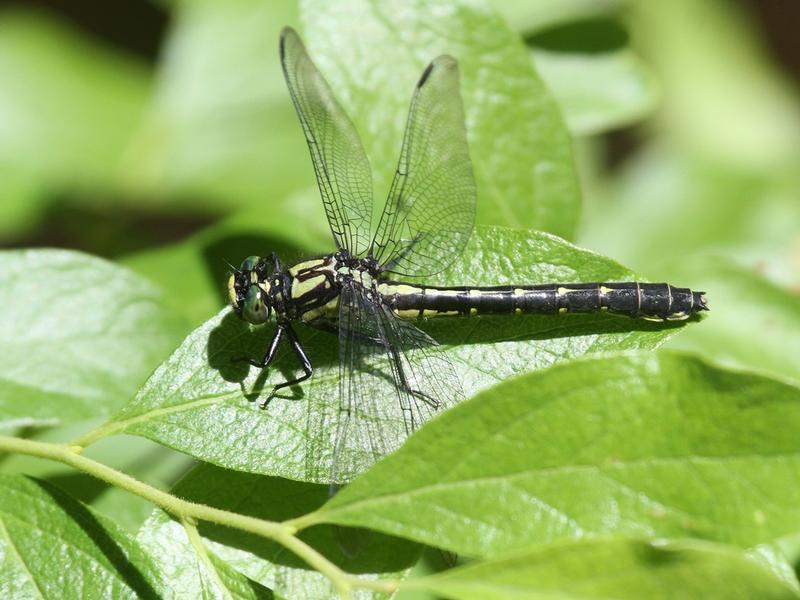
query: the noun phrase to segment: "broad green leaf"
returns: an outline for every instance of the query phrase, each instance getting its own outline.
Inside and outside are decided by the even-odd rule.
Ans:
[[[236,472],[200,464],[173,488],[172,493],[189,500],[251,516],[276,521],[300,516],[317,508],[328,498],[328,486],[311,484]],[[200,523],[199,528],[203,543],[213,556],[219,557],[231,568],[289,598],[318,598],[335,597],[334,588],[328,580],[278,544],[263,538],[211,524]],[[401,577],[419,554],[419,547],[406,541],[369,532],[352,532],[328,526],[322,526],[302,533],[300,537],[328,558],[349,572],[358,573],[365,577]],[[203,559],[198,553],[194,557],[182,526],[157,508],[138,533],[138,540],[156,556],[176,587],[196,576],[192,564]],[[356,597],[379,597],[366,592]]]
[[[791,599],[800,597],[797,592],[736,550],[725,546],[694,542],[652,543],[620,539],[603,539],[537,547],[499,558],[482,561],[414,582],[412,587],[430,590],[445,597],[463,600],[513,600],[647,599],[652,600],[676,598],[706,600]]]
[[[599,53],[563,52],[534,48],[532,54],[536,68],[559,104],[571,133],[577,136],[595,135],[604,131],[630,125],[648,114],[654,107],[659,95],[659,89],[654,76],[644,62],[628,48]]]
[[[470,555],[487,555],[531,544],[601,534],[655,537],[693,537],[750,547],[797,530],[800,525],[800,488],[790,484],[800,478],[800,389],[762,376],[720,369],[690,355],[675,353],[634,353],[572,362],[510,380],[486,391],[430,423],[400,449],[345,488],[305,524],[323,522],[371,528]]]
[[[127,400],[157,364],[178,342],[182,327],[180,318],[165,308],[162,294],[145,280],[123,268],[81,253],[57,250],[0,251],[0,357],[0,423],[5,426],[57,423],[107,415]]]
[[[169,516],[157,509],[153,516],[143,525],[137,536],[137,542],[157,560],[165,579],[178,598],[191,592],[196,597],[216,597],[240,599],[265,599],[274,597],[272,591],[242,574],[231,565],[215,554],[193,526],[186,526],[176,521],[171,520]]]
[[[521,42],[505,23],[483,0],[390,2],[375,3],[365,0],[332,3],[319,0],[301,1],[301,13],[310,54],[327,79],[361,135],[373,169],[377,204],[382,205],[395,171],[412,91],[426,65],[439,54],[452,54],[459,62],[469,144],[478,190],[477,212],[479,223],[541,229],[569,238],[573,237],[579,211],[580,195],[569,134],[552,99],[539,79]]]
[[[278,53],[278,33],[283,26],[296,21],[295,2],[189,0],[176,3],[173,24],[165,41],[157,74],[156,88],[147,115],[132,144],[124,166],[125,183],[129,189],[140,194],[170,196],[174,202],[218,208],[257,204],[267,211],[284,202],[286,194],[311,184],[313,176],[303,136],[295,117],[280,69]]]
[[[54,486],[19,475],[0,474],[0,596],[4,598],[70,598],[79,596],[87,598],[151,598],[164,597],[165,581],[152,558],[112,522],[95,513]]]
[[[711,306],[714,319],[706,319],[698,328],[690,328],[682,338],[674,340],[672,347],[701,353],[717,361],[736,366],[761,369],[783,377],[789,377],[800,382],[800,294],[783,289],[768,281],[754,270],[741,267],[729,260],[717,257],[699,256],[693,260],[673,266],[673,271],[680,272],[690,285],[701,285],[715,301]]]
[[[206,461],[233,469],[327,483],[332,452],[331,427],[321,427],[319,421],[338,409],[338,367],[336,336],[298,325],[298,332],[315,368],[315,376],[301,387],[274,400],[267,411],[258,410],[253,400],[298,369],[294,355],[285,347],[271,370],[260,374],[233,359],[243,356],[260,356],[269,342],[273,326],[252,330],[227,309],[194,331],[142,388],[136,398],[94,435],[123,432],[141,435]],[[613,350],[655,347],[679,327],[609,315],[517,316],[439,319],[421,323],[433,337],[445,345],[468,396],[511,375],[540,368],[589,353]],[[432,282],[443,284],[474,284],[479,285],[567,281],[629,280],[635,275],[611,260],[577,248],[549,234],[480,227],[458,264]],[[394,410],[393,398],[380,398],[384,410]]]
[[[45,12],[17,9],[0,12],[0,120],[0,165],[32,182],[37,193],[66,191],[91,190],[94,197],[108,197],[97,192],[108,189],[114,182],[119,162],[143,109],[149,85],[149,75],[145,67],[130,57],[89,38]],[[16,203],[18,225],[26,224],[21,215],[27,214],[29,221],[40,208],[38,201],[31,201],[27,194],[3,199]]]

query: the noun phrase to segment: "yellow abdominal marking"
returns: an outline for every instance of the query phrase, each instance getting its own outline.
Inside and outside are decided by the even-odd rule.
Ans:
[[[600,288],[599,289],[601,294],[603,295],[607,294],[612,291],[611,288],[609,288],[605,286],[600,286]]]
[[[419,309],[393,309],[396,315],[401,318],[417,318],[419,315]]]
[[[563,314],[568,312],[568,309],[565,307],[560,307],[558,310],[560,314]]]
[[[422,293],[422,289],[408,284],[394,284],[380,283],[377,290],[383,295],[404,295]]]
[[[447,316],[456,316],[460,314],[458,310],[442,311],[430,309],[426,309],[422,312],[424,317]]]

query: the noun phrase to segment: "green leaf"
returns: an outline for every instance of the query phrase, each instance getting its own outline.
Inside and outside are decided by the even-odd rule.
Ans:
[[[155,563],[137,544],[111,522],[95,513],[54,486],[19,475],[0,474],[0,595],[4,598],[58,598],[73,597],[79,591],[83,598],[157,598],[167,590]]]
[[[142,527],[137,536],[137,542],[157,560],[166,581],[170,582],[171,589],[178,590],[185,594],[191,591],[198,597],[217,597],[241,599],[265,599],[275,597],[272,591],[244,575],[214,553],[193,526],[185,526],[179,522],[171,520],[168,515],[156,509],[155,513]]]
[[[96,198],[100,189],[107,189],[114,183],[119,163],[132,133],[140,118],[149,88],[149,76],[145,66],[128,56],[87,38],[64,22],[43,12],[17,9],[0,13],[0,90],[0,167],[17,172],[18,176],[30,181],[37,193],[91,190]],[[8,199],[18,204],[16,217],[20,226],[30,222],[40,208],[37,201],[32,202],[26,193]]]
[[[484,1],[472,0],[453,3],[423,1],[374,3],[367,0],[352,0],[344,4],[310,0],[300,3],[310,54],[359,130],[373,169],[377,203],[383,203],[396,167],[409,104],[414,86],[428,62],[442,53],[452,54],[459,62],[470,149],[478,190],[477,210],[479,223],[541,229],[569,238],[574,234],[580,203],[580,192],[572,155],[570,136],[555,105],[533,68],[520,39]]]
[[[675,353],[633,353],[603,358],[586,358],[511,380],[486,391],[430,423],[394,454],[346,487],[306,523],[324,522],[371,528],[470,555],[486,555],[539,542],[601,534],[659,537],[695,537],[749,547],[797,530],[800,525],[800,488],[786,484],[800,477],[800,389],[762,376],[720,369],[691,356]]]
[[[292,351],[285,347],[271,370],[259,374],[241,362],[231,362],[240,356],[260,356],[269,342],[273,326],[253,330],[228,311],[224,311],[193,332],[138,393],[137,398],[118,413],[99,433],[126,432],[146,437],[209,462],[233,469],[326,483],[329,477],[333,430],[320,427],[319,420],[338,407],[338,344],[335,336],[299,325],[297,330],[315,368],[315,377],[288,395],[274,399],[267,411],[258,410],[253,399],[299,369]],[[592,352],[655,347],[679,327],[609,315],[519,316],[437,319],[420,324],[442,344],[455,366],[468,396],[511,375],[535,369]],[[635,276],[618,264],[546,234],[493,228],[479,228],[461,259],[433,283],[483,285],[526,282],[624,280]],[[381,398],[385,411],[394,409],[393,398]]]
[[[790,599],[800,597],[795,590],[787,586],[740,552],[724,546],[693,542],[652,543],[619,539],[603,539],[537,547],[511,555],[479,562],[414,582],[412,587],[430,590],[447,598],[488,600],[495,599],[535,600],[624,599],[736,599]]]
[[[2,472],[24,474],[53,484],[76,499],[104,515],[129,532],[135,533],[152,511],[152,504],[144,499],[64,464],[21,454],[2,455]],[[191,458],[163,447],[141,437],[129,436],[117,436],[112,439],[103,440],[84,450],[83,455],[161,489],[167,489],[194,464]],[[74,440],[87,431],[87,422],[82,421],[54,427],[31,429],[16,434],[32,440],[60,444],[67,440]]]
[[[775,374],[780,377],[790,377],[800,383],[800,298],[797,293],[783,289],[770,282],[753,270],[744,268],[723,257],[700,257],[677,266],[674,270],[679,271],[689,284],[702,286],[714,300],[712,306],[713,318],[707,319],[697,328],[690,328],[682,338],[674,340],[672,347],[694,351],[712,357],[717,361],[736,366],[761,369]]]
[[[124,269],[102,260],[76,252],[55,250],[29,250],[0,252],[0,353],[0,423],[4,426],[47,424],[107,415],[128,399],[154,367],[176,345],[182,328],[180,319],[164,307],[162,294],[146,281]]]
[[[535,48],[532,53],[537,70],[561,107],[568,126],[573,135],[580,136],[594,135],[608,130],[631,125],[651,112],[659,98],[659,89],[655,77],[643,61],[628,48],[599,53],[583,53],[575,51],[553,51]]]
[[[319,507],[328,499],[329,487],[230,471],[207,465],[199,465],[173,488],[172,493],[188,500],[251,516],[275,521],[298,517]],[[219,557],[231,568],[289,598],[318,598],[335,597],[334,589],[328,580],[278,544],[257,536],[202,522],[199,527],[203,543],[213,556]],[[329,526],[322,526],[303,532],[299,537],[347,571],[370,577],[401,577],[419,555],[419,547],[409,542],[369,532],[352,532]],[[193,551],[182,527],[163,511],[156,509],[138,533],[138,540],[155,555],[177,589],[197,576],[193,563],[200,563],[203,557]]]
[[[176,3],[172,24],[162,50],[156,87],[150,109],[132,144],[124,166],[125,184],[139,195],[168,196],[194,210],[199,206],[219,208],[257,204],[268,211],[284,202],[286,195],[313,183],[313,176],[304,139],[285,87],[278,56],[278,33],[283,26],[296,21],[295,2],[281,2],[192,0]]]

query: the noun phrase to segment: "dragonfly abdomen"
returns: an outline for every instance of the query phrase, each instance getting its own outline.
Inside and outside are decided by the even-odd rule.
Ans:
[[[415,286],[393,282],[385,282],[378,289],[399,317],[410,318],[461,315],[492,314],[549,314],[607,312],[654,320],[683,320],[700,311],[708,309],[703,292],[694,292],[687,288],[678,288],[665,283],[595,283],[549,284],[528,286],[456,287]]]

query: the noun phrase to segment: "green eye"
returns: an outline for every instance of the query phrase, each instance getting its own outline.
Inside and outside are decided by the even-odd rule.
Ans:
[[[254,269],[260,260],[261,260],[259,256],[250,256],[245,259],[242,263],[240,269],[242,271],[250,271]]]
[[[251,286],[248,291],[247,296],[243,304],[242,317],[251,324],[260,324],[266,322],[270,314],[270,309],[263,301],[261,297],[260,290],[257,286]]]

